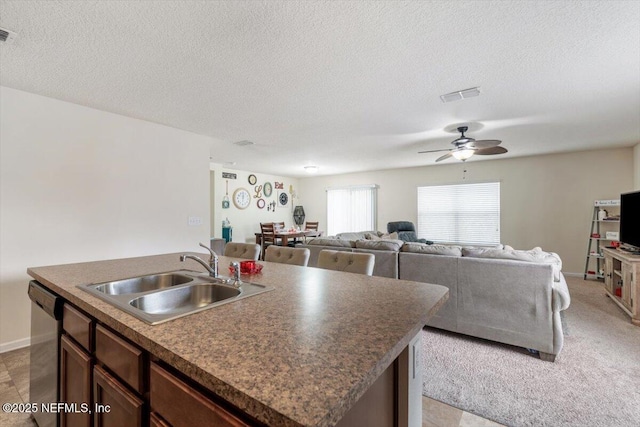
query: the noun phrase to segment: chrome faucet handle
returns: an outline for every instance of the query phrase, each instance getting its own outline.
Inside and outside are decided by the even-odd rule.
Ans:
[[[200,246],[206,249],[210,252],[210,261],[214,260],[213,259],[218,257],[218,255],[208,246],[202,243],[199,243],[199,247]]]
[[[188,259],[192,259],[200,264],[208,271],[210,276],[216,278],[218,277],[217,264],[217,258],[213,266],[210,265],[197,256],[189,254],[184,254],[180,256],[180,262],[184,262]]]
[[[242,282],[240,278],[240,266],[239,262],[231,262],[229,267],[232,267],[234,271],[233,276],[233,286],[238,287],[242,284]]]

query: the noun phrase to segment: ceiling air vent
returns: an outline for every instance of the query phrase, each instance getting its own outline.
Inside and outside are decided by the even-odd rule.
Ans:
[[[479,96],[480,92],[478,87],[473,87],[475,88],[471,88],[442,95],[440,96],[441,100],[445,103],[465,99],[467,98]]]
[[[14,40],[16,36],[17,35],[13,32],[3,28],[0,28],[0,42],[12,43]]]
[[[245,146],[254,145],[254,142],[247,140],[244,140],[240,141],[234,142],[235,145],[240,146]]]

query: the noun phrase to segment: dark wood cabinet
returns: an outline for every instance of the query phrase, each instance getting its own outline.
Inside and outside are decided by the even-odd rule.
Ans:
[[[174,373],[155,363],[150,362],[150,355],[120,335],[66,302],[63,311],[63,334],[61,338],[60,375],[60,401],[68,405],[61,412],[60,427],[139,427],[143,426],[158,427],[204,426],[231,427],[262,425],[256,421],[243,421],[250,418],[206,391],[199,389],[187,379],[182,379],[180,374]]]
[[[91,414],[90,412],[92,404],[91,388],[92,380],[92,358],[78,345],[65,335],[61,336],[60,355],[60,401],[70,405],[60,413],[60,423],[61,427],[91,427]]]
[[[94,409],[94,427],[138,427],[142,426],[144,403],[140,398],[130,391],[115,378],[99,366],[95,366],[93,377]]]
[[[150,427],[172,427],[162,419],[157,413],[151,411],[150,416]]]
[[[81,346],[88,352],[91,353],[93,349],[94,329],[94,320],[67,303],[63,307],[63,328],[66,334],[70,336]]]
[[[101,325],[97,325],[95,329],[96,345],[95,355],[98,362],[105,365],[112,372],[124,383],[130,386],[139,394],[144,394],[144,372],[145,352],[127,341],[105,327]]]
[[[173,427],[185,427],[209,425],[219,427],[236,427],[249,425],[216,403],[209,399],[198,391],[156,363],[151,363],[150,372],[150,402],[151,410],[157,413]]]

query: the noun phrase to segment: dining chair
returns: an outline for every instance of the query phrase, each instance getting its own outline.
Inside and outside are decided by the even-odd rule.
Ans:
[[[307,266],[310,255],[310,250],[306,248],[297,248],[277,246],[267,246],[264,261],[281,263],[302,266]]]
[[[265,249],[270,245],[276,244],[275,240],[274,227],[273,223],[269,222],[270,223],[260,223],[261,229],[261,243],[262,259],[264,259]]]
[[[319,222],[306,222],[305,226],[305,230],[309,230],[316,231],[318,230]]]
[[[307,231],[314,231],[317,233],[313,236],[308,236],[311,237],[319,237],[323,234],[322,233],[318,233],[319,222],[307,222],[306,221],[304,230]],[[305,244],[307,240],[307,236],[304,237]]]
[[[230,242],[225,245],[224,257],[225,256],[257,261],[259,258],[261,251],[260,245],[247,243]]]
[[[365,253],[356,253],[344,251],[321,250],[319,254],[317,265],[320,268],[338,271],[348,272],[368,275],[371,276],[373,272],[375,262],[375,258],[373,254]]]

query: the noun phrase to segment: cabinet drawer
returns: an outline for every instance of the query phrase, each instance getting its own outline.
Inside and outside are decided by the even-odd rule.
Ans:
[[[96,407],[96,411],[94,417],[94,427],[141,427],[142,425],[144,402],[136,396],[118,381],[99,366],[94,366],[94,398]]]
[[[96,359],[107,367],[123,381],[140,394],[144,392],[143,368],[144,364],[144,352],[140,349],[125,340],[101,325],[96,325]]]
[[[93,320],[65,302],[63,310],[63,330],[86,350],[90,353],[92,352],[93,334]]]
[[[60,382],[59,386],[60,396],[60,401],[71,404],[76,404],[79,408],[81,404],[91,405],[92,358],[79,346],[67,336],[63,335],[60,341]],[[91,427],[91,414],[87,412],[77,411],[60,411],[60,427]]]
[[[165,422],[164,421],[159,415],[154,412],[150,412],[150,427],[171,427],[170,425]]]
[[[249,425],[233,415],[172,374],[155,363],[151,363],[150,372],[150,402],[151,410],[161,415],[163,419],[174,427],[184,427],[209,425],[222,427],[231,426],[245,426]]]

